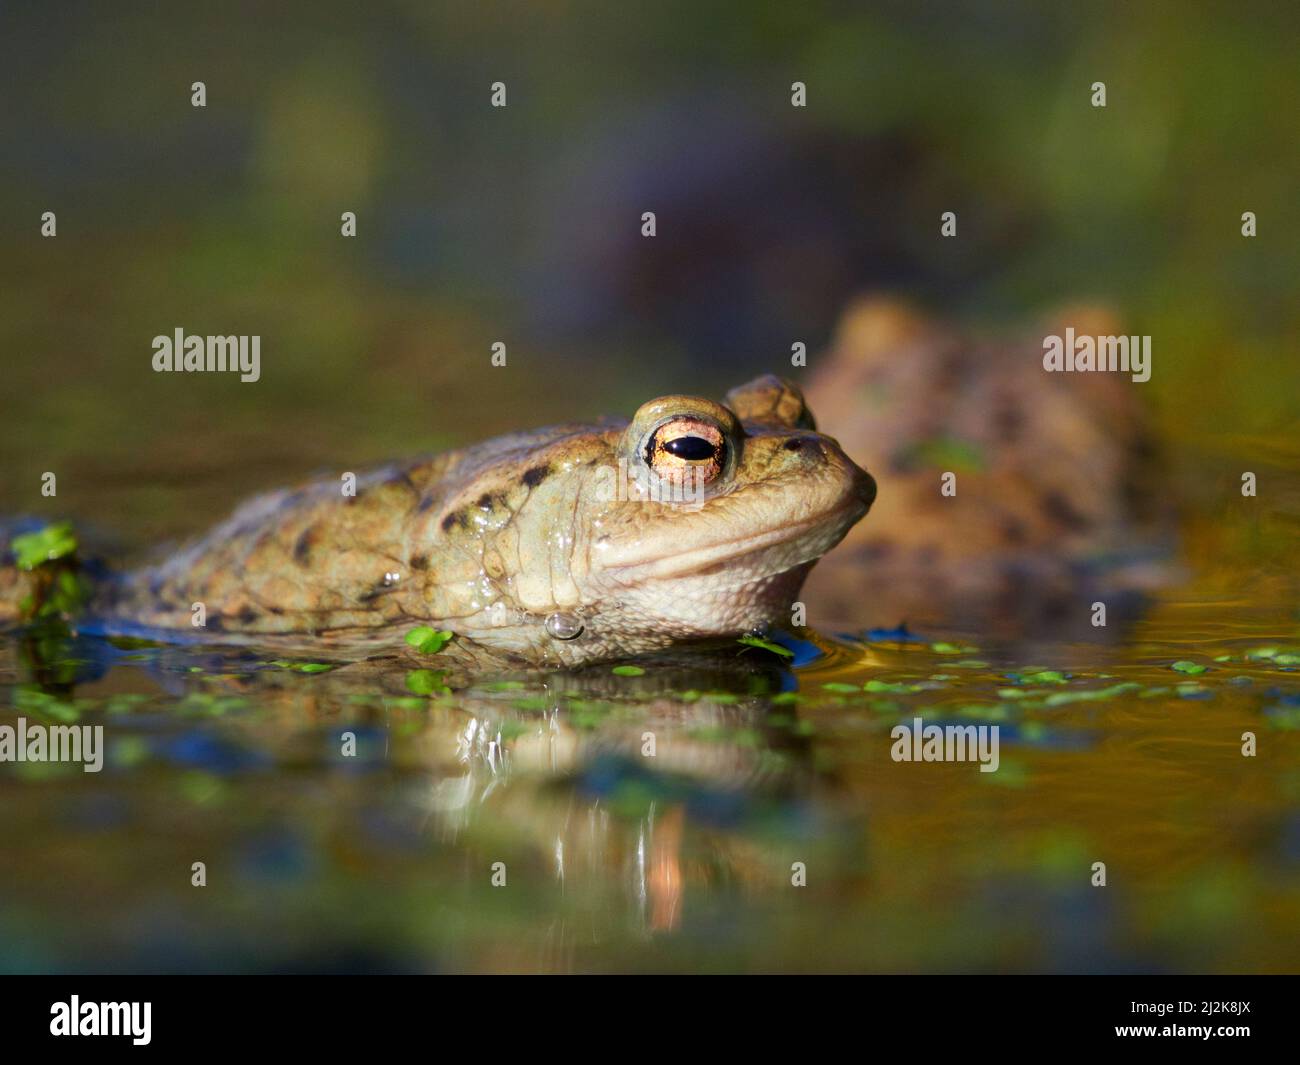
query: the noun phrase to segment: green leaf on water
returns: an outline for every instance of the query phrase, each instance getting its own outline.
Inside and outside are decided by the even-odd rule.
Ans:
[[[446,693],[451,690],[443,683],[446,671],[421,669],[407,672],[405,680],[405,685],[408,690],[418,695],[430,695]]]
[[[71,555],[76,551],[78,544],[70,522],[59,522],[36,531],[14,537],[10,545],[19,568],[30,571],[43,563]]]
[[[408,645],[425,654],[435,654],[441,651],[454,637],[454,633],[449,630],[436,630],[427,626],[420,626],[407,633],[405,641]]]
[[[613,675],[634,677],[635,676],[641,676],[645,674],[645,669],[641,667],[633,665],[621,665],[613,667],[612,671]]]
[[[747,635],[739,638],[738,643],[752,647],[760,648],[787,658],[794,658],[794,652],[780,645],[757,636]]]
[[[324,673],[337,667],[333,664],[305,662],[296,662],[285,660],[274,660],[269,664],[282,668],[304,673]]]
[[[864,690],[868,692],[879,693],[885,692],[898,694],[922,691],[920,685],[900,683],[892,683],[873,679],[864,683]]]
[[[843,693],[857,693],[862,690],[858,685],[841,682],[826,682],[821,685],[824,690]]]
[[[1206,671],[1207,667],[1187,660],[1180,660],[1173,663],[1170,668],[1175,671],[1185,674],[1189,674],[1193,675],[1202,673]]]

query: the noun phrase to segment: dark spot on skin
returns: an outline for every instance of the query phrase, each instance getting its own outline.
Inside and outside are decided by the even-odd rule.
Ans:
[[[215,632],[223,632],[225,627],[224,623],[220,617],[210,617],[206,619],[206,629]]]
[[[418,554],[413,556],[409,560],[409,565],[412,570],[422,571],[428,568],[429,561],[427,555],[423,554]]]
[[[1023,544],[1025,537],[1025,530],[1023,524],[1019,520],[1013,519],[1009,519],[1004,523],[1003,530],[1004,539],[1010,544],[1015,545]]]
[[[318,530],[312,526],[304,530],[296,539],[293,549],[293,556],[296,562],[301,565],[307,565],[309,561],[311,550],[318,538]]]
[[[425,495],[419,502],[416,508],[416,513],[423,513],[432,507],[436,501],[434,495]]]
[[[468,516],[464,510],[450,512],[442,521],[441,526],[442,530],[449,533],[454,527],[459,526],[464,529],[468,524]]]
[[[521,479],[523,484],[529,488],[533,488],[541,484],[551,472],[549,465],[540,465],[531,468],[524,473]]]
[[[244,624],[250,624],[259,617],[258,613],[252,606],[246,605],[238,612],[237,619]]]
[[[799,438],[793,438],[784,443],[784,449],[789,451],[796,452],[801,450],[803,446],[803,440]]]
[[[1049,518],[1069,528],[1076,529],[1083,529],[1088,527],[1091,523],[1087,517],[1076,509],[1065,496],[1058,492],[1050,492],[1043,499],[1043,510]]]
[[[477,506],[481,509],[486,510],[491,510],[493,503],[491,494],[484,493],[477,502]]]
[[[274,615],[282,615],[284,612],[283,608],[273,605],[268,608],[270,613]]]

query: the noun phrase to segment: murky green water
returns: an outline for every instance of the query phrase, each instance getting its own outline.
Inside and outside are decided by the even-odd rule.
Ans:
[[[45,643],[8,639],[0,650],[3,720],[104,725],[105,769],[11,763],[0,767],[0,954],[7,969],[324,970],[1295,970],[1300,929],[1300,641],[1293,616],[1226,596],[1192,599],[1188,588],[1169,594],[1120,644],[1034,644],[1035,660],[954,637],[790,640],[795,664],[760,649],[643,664],[643,675],[617,675],[606,665],[578,674],[492,676],[441,694],[420,678],[350,668],[306,674],[244,652],[210,652],[78,638]],[[1000,765],[894,762],[890,728],[919,716],[927,723],[1000,725]],[[206,886],[191,885],[193,862],[206,864]],[[1093,862],[1105,862],[1106,886],[1093,886]],[[1245,732],[1257,737],[1257,754],[1242,756]]]

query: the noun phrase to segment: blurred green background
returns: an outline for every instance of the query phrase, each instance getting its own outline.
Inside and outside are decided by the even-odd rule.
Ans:
[[[1064,301],[1104,300],[1154,341],[1153,395],[1169,438],[1257,451],[1300,427],[1296,218],[1297,10],[1293,4],[964,4],[252,3],[188,4],[6,4],[0,15],[0,350],[3,354],[0,510],[44,511],[39,474],[60,473],[58,511],[107,523],[134,542],[190,531],[248,491],[322,468],[344,468],[569,417],[628,412],[648,397],[677,389],[715,393],[756,372],[786,369],[791,341],[804,340],[814,361],[850,297],[876,288],[906,292],[941,315],[1012,327]],[[193,333],[262,335],[262,380],[152,373],[150,338],[180,326]],[[958,240],[938,236],[943,210],[958,212]],[[339,236],[342,211],[358,213],[357,238]],[[658,237],[639,236],[643,210],[657,212]],[[44,210],[57,212],[58,238],[39,235]],[[510,365],[491,368],[489,348],[506,341]],[[792,81],[808,84],[808,107],[790,106]],[[1242,211],[1257,213],[1259,236],[1240,236]],[[494,81],[507,83],[507,108],[488,106]],[[1089,105],[1092,82],[1106,82],[1108,107]],[[207,108],[191,107],[190,84],[206,82]]]

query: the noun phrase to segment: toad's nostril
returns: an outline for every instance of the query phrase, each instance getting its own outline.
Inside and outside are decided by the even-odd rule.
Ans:
[[[790,438],[783,446],[785,450],[793,452],[803,452],[810,453],[815,457],[825,455],[818,438],[814,436],[799,436]]]

